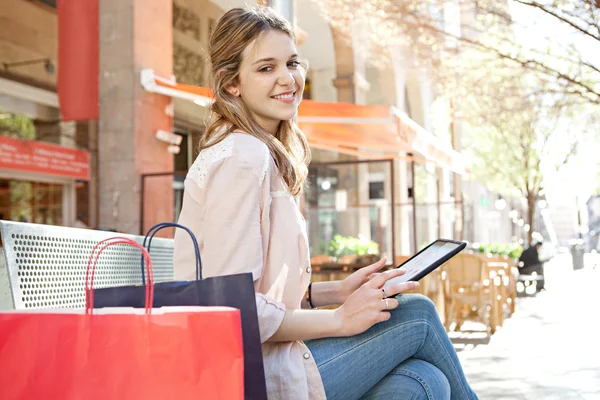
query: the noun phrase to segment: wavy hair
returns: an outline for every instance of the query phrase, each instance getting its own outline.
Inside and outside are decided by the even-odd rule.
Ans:
[[[307,175],[311,155],[309,146],[305,136],[296,124],[295,119],[281,121],[278,130],[274,135],[261,127],[252,117],[250,112],[242,99],[229,93],[226,88],[233,84],[239,83],[239,71],[242,60],[242,54],[246,47],[264,33],[271,30],[276,30],[286,34],[295,41],[295,35],[290,24],[268,7],[250,9],[234,8],[221,17],[210,38],[209,50],[211,67],[211,85],[214,95],[211,120],[205,134],[201,139],[199,145],[200,151],[218,143],[235,130],[240,130],[257,138],[267,145],[281,176],[294,197],[301,192]],[[304,63],[302,67],[306,70],[308,66]]]

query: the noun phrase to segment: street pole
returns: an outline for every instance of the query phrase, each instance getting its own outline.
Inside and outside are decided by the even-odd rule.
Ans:
[[[464,240],[465,210],[462,193],[462,177],[459,173],[452,172],[454,175],[453,186],[454,184],[455,211],[455,215],[460,213],[460,219],[455,217],[454,232],[454,238],[458,240]],[[460,128],[457,121],[458,109],[458,104],[453,100],[450,105],[452,111],[451,134],[452,148],[457,151],[460,152],[462,148],[460,134]]]

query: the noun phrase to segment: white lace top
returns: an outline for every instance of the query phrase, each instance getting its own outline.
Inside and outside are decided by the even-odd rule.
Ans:
[[[269,400],[292,399],[296,400],[325,399],[325,394],[317,367],[308,348],[301,342],[267,342],[280,326],[287,309],[299,309],[311,276],[310,261],[305,222],[293,198],[279,174],[266,145],[255,137],[235,131],[218,144],[201,151],[187,175],[183,205],[179,222],[193,231],[199,242],[205,277],[252,272],[255,284],[256,298]],[[178,230],[175,236],[175,277],[178,281],[195,279],[195,257],[189,236]]]

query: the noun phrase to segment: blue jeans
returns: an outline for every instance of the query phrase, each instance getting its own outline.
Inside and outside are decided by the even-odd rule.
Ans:
[[[453,346],[440,320],[433,303],[426,296],[409,294],[398,296],[399,306],[391,312],[390,320],[375,325],[365,332],[352,337],[319,339],[306,342],[317,364],[328,400],[373,399],[398,400],[420,399],[435,400],[464,400],[478,399],[468,384]]]

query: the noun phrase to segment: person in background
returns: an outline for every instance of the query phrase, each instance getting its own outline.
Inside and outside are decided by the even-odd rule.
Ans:
[[[539,252],[543,245],[544,244],[540,241],[531,246],[525,250],[523,252],[519,258],[519,275],[533,275],[534,273],[542,278],[541,280],[537,281],[537,291],[545,290],[544,267],[543,263],[548,260],[541,261],[539,258]]]

